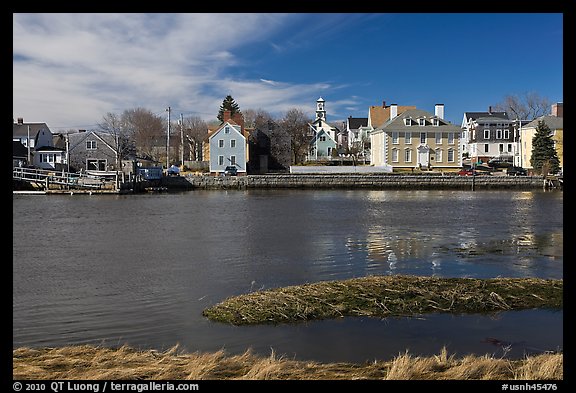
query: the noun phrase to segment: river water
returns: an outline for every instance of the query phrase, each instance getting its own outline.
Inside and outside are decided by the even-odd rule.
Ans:
[[[204,319],[202,310],[228,297],[261,289],[370,275],[408,274],[447,277],[522,277],[563,278],[563,195],[561,191],[329,190],[234,190],[132,195],[13,195],[13,348],[91,344],[115,347],[126,344],[141,349],[167,350],[177,344],[186,352],[224,350],[233,355],[250,349],[262,355],[276,354],[302,360],[359,362],[390,358],[408,350],[413,355],[437,355],[444,345],[452,355],[489,354],[519,358],[528,353],[563,349],[563,311],[535,310],[504,312],[489,316],[437,314],[408,318],[346,318],[276,326],[231,326]]]

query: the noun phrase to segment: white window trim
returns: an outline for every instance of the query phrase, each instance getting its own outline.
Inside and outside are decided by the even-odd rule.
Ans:
[[[399,149],[395,148],[394,147],[391,151],[391,154],[392,162],[397,163],[399,162]]]
[[[448,135],[448,144],[450,145],[454,145],[455,143],[455,133],[453,132],[449,132]]]
[[[484,131],[483,135],[483,139],[490,139],[490,131],[491,130],[487,129],[482,130]]]
[[[391,134],[392,138],[392,144],[399,144],[399,132],[394,132],[394,130]]]
[[[219,155],[218,158],[218,165],[222,166],[223,164],[224,166],[224,157],[223,155]]]
[[[412,119],[410,118],[405,118],[404,120],[404,124],[407,126],[411,126],[412,124]]]
[[[496,139],[502,139],[503,134],[502,129],[496,129]]]
[[[224,139],[219,139],[218,142],[218,146],[219,148],[223,148],[224,146]]]
[[[230,142],[230,148],[235,148],[236,146],[236,141],[235,139],[231,139]]]
[[[412,144],[411,139],[412,141],[412,132],[405,132],[405,144]]]
[[[447,162],[451,163],[455,162],[455,150],[451,148],[449,148],[447,154]]]
[[[425,132],[421,132],[419,138],[420,136],[420,144],[426,144],[427,136]],[[422,138],[424,135],[424,141],[422,140],[423,138]]]
[[[442,162],[442,158],[443,154],[442,153],[442,149],[438,148],[436,150],[435,148],[436,156],[436,162],[438,163]]]
[[[235,167],[236,163],[236,157],[235,155],[231,155],[230,158],[230,165],[234,165]]]
[[[408,148],[407,148],[405,149],[404,150],[404,162],[407,163],[412,162],[412,149]]]
[[[435,142],[437,145],[442,144],[442,132],[436,132],[435,135]]]

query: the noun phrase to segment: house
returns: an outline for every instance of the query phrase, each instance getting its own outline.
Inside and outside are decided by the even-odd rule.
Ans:
[[[551,115],[541,116],[522,127],[520,137],[520,166],[529,169],[533,168],[530,161],[532,154],[532,139],[536,133],[536,129],[539,121],[543,121],[550,129],[552,137],[555,143],[555,147],[560,163],[560,167],[563,168],[563,103],[558,103],[552,104],[551,109]]]
[[[393,106],[396,114],[399,115],[403,113],[404,111],[412,109],[416,109],[416,106],[399,106],[396,104],[386,106],[386,101],[383,101],[382,106],[370,106],[368,114],[368,121],[367,126],[371,131],[381,126],[390,119],[390,115]]]
[[[118,157],[116,139],[113,135],[105,132],[81,130],[77,133],[73,133],[67,134],[69,150],[69,161],[70,171],[76,172],[79,171],[108,171],[123,170],[119,166],[121,157]]]
[[[247,129],[250,133],[249,142],[248,141],[250,157],[249,158],[248,173],[265,173],[269,171],[285,171],[289,169],[291,162],[291,141],[290,136],[276,121],[270,120],[265,124],[259,126],[250,131]]]
[[[13,168],[18,167],[23,167],[27,166],[29,161],[28,158],[28,149],[19,141],[13,141],[13,146],[12,150],[13,154]]]
[[[327,116],[325,106],[325,100],[321,97],[317,100],[316,115],[315,120],[311,123],[309,123],[311,140],[310,140],[307,160],[329,159],[332,155],[334,150],[337,149],[337,141],[340,130],[336,127],[334,127],[327,122]]]
[[[370,135],[371,129],[368,125],[368,117],[355,117],[349,116],[346,120],[345,125],[345,129],[343,133],[347,135],[347,148],[348,152],[362,158],[366,161],[369,161],[370,141]]]
[[[61,165],[66,163],[65,150],[61,148],[55,148],[53,142],[53,135],[46,123],[24,123],[23,118],[18,118],[16,123],[13,123],[13,142],[19,142],[27,149],[26,160],[28,165],[32,165],[38,168],[47,169],[61,169]],[[28,149],[29,151],[30,161],[28,161]]]
[[[209,167],[210,173],[217,175],[223,174],[226,166],[236,166],[238,175],[246,175],[249,150],[247,145],[248,133],[245,134],[243,117],[241,113],[236,113],[236,118],[239,124],[231,118],[230,111],[224,111],[223,116],[224,122],[213,132],[208,136],[208,147],[207,151],[209,159]]]
[[[488,112],[465,112],[463,118],[461,127],[460,148],[461,159],[465,162],[469,160],[472,163],[486,163],[491,159],[496,158],[513,163],[518,166],[518,133],[516,130],[516,121],[509,119],[507,112],[494,112],[490,106]]]
[[[458,152],[459,146],[460,128],[444,119],[444,104],[436,104],[434,114],[423,110],[415,109],[409,109],[398,115],[396,105],[392,104],[390,108],[390,119],[385,123],[371,132],[372,159],[371,163],[375,166],[387,166],[393,169],[436,168],[459,168],[461,164]]]

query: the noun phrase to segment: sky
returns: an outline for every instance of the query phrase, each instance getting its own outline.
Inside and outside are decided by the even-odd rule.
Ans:
[[[291,108],[299,108],[313,119],[318,97],[324,98],[328,122],[339,127],[346,117],[368,117],[368,106],[387,104],[410,105],[434,113],[434,104],[444,104],[444,119],[460,126],[464,112],[485,111],[508,96],[536,93],[552,102],[563,102],[563,13],[340,13],[231,13],[103,14],[83,13],[13,13],[13,117],[29,122],[44,122],[55,132],[77,129],[95,129],[107,113],[121,114],[125,109],[144,108],[167,119],[169,106],[172,118],[198,116],[208,122],[215,120],[224,97],[231,94],[242,111],[263,109],[279,119]]]

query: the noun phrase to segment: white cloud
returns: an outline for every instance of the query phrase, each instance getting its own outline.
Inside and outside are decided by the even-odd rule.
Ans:
[[[238,55],[246,44],[265,42],[292,16],[277,14],[13,14],[13,91],[14,117],[22,117],[27,121],[43,121],[53,128],[72,127],[78,124],[96,124],[108,112],[117,112],[136,107],[144,107],[156,113],[171,105],[181,110],[197,113],[208,120],[214,118],[224,96],[232,93],[241,108],[262,108],[272,112],[285,110],[290,107],[301,105],[302,97],[329,88],[329,84],[295,85],[263,79],[237,79],[228,70],[242,60]]]

